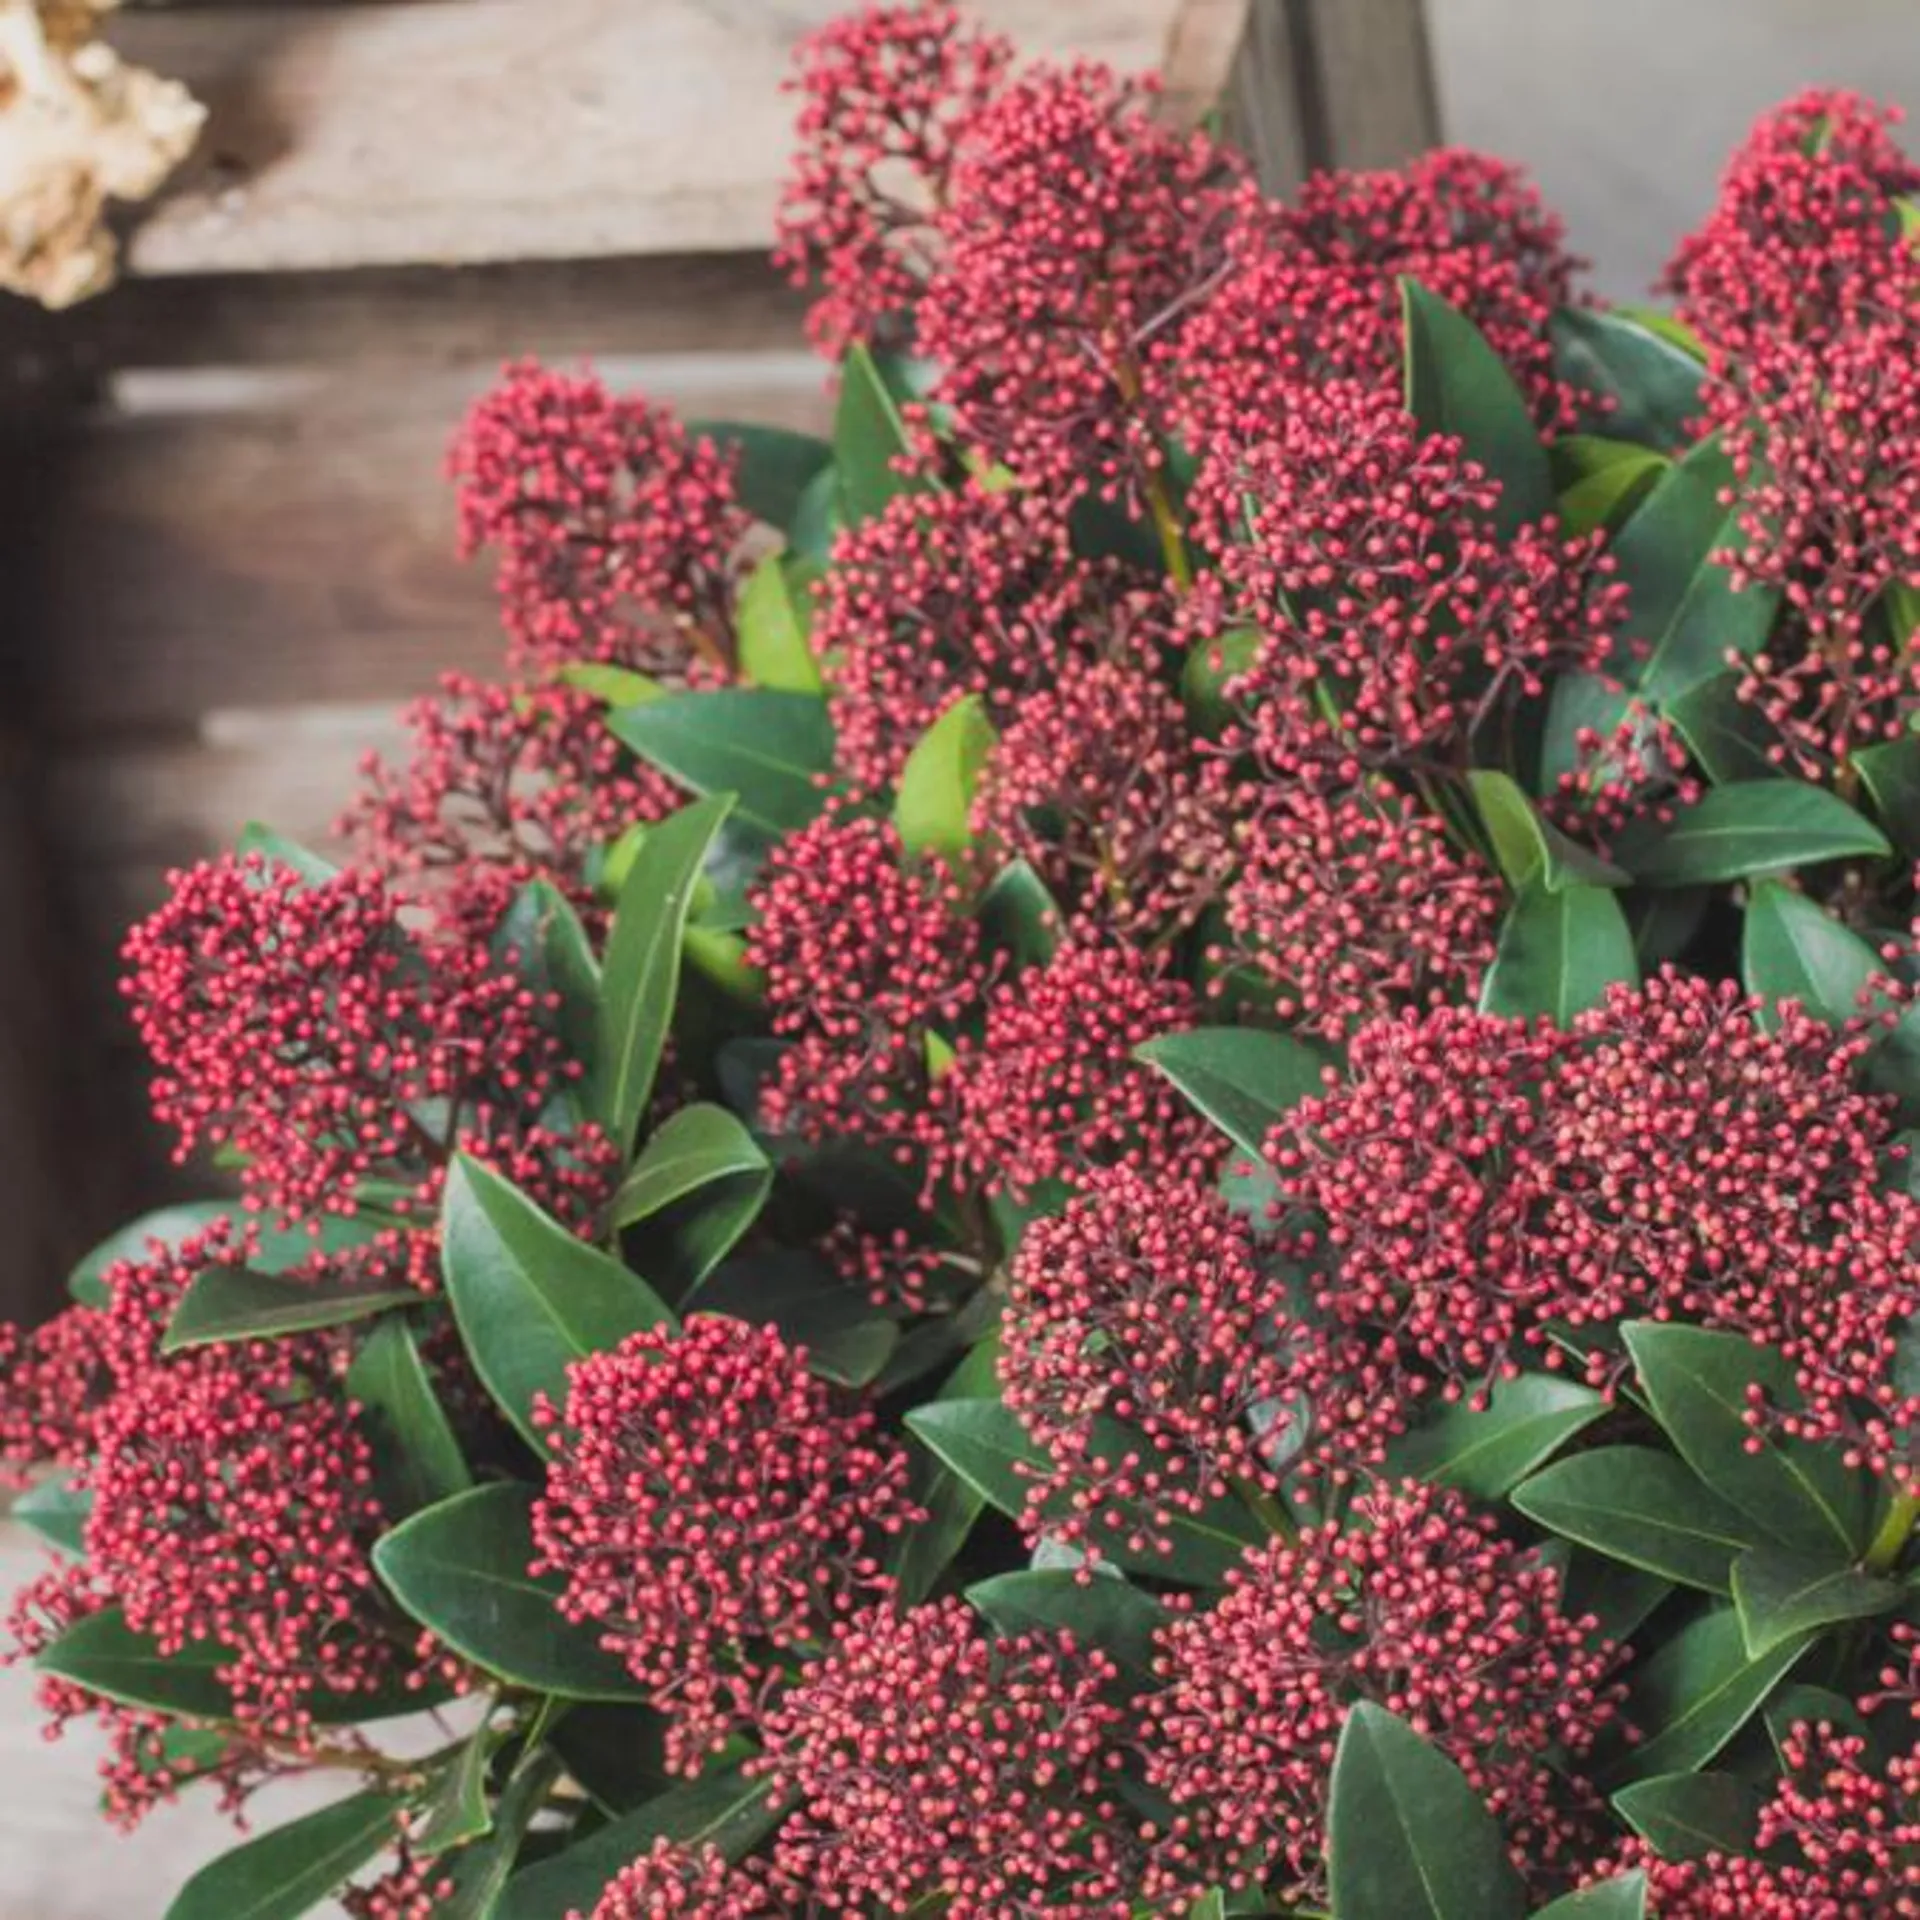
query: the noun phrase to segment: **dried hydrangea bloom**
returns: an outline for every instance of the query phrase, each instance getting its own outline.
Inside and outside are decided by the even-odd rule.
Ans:
[[[1026,485],[1066,498],[1087,490],[1135,501],[1163,466],[1172,413],[1156,347],[1170,347],[1193,307],[1222,270],[1238,232],[1256,204],[1242,163],[1201,134],[1180,132],[1153,117],[1154,90],[1087,61],[1033,72],[1005,86],[967,127],[939,225],[946,248],[918,310],[921,345],[943,368],[936,396],[951,409],[958,434],[1010,467]]]
[[[756,918],[747,940],[747,958],[763,975],[772,1031],[791,1043],[761,1095],[767,1126],[814,1140],[841,1138],[897,1145],[916,1138],[929,1088],[928,1038],[963,1019],[983,987],[977,923],[964,915],[958,889],[938,867],[909,868],[896,829],[875,820],[827,814],[777,845],[753,891]]]
[[[414,703],[405,716],[414,738],[410,760],[392,767],[371,753],[361,765],[363,789],[341,821],[340,830],[356,847],[361,865],[386,877],[401,896],[428,904],[454,939],[483,942],[494,932],[518,888],[534,878],[550,881],[586,912],[596,908],[589,864],[630,827],[663,819],[685,800],[671,780],[626,752],[605,724],[602,702],[562,686],[502,686],[449,674],[436,695]]]
[[[735,498],[732,462],[709,442],[692,438],[671,412],[637,397],[615,396],[592,374],[567,375],[525,360],[508,367],[498,385],[474,407],[450,451],[449,468],[457,484],[461,546],[468,555],[490,547],[498,554],[496,583],[516,669],[544,674],[575,660],[608,663],[671,679],[730,677],[735,652],[731,615],[741,543],[752,523]]]
[[[1093,658],[1104,643],[1111,584],[1102,571],[1074,554],[1063,517],[1035,495],[992,491],[971,482],[948,493],[898,495],[875,517],[839,535],[820,593],[810,644],[826,664],[838,768],[858,791],[878,794],[890,788],[920,735],[961,695],[980,694],[996,726],[1014,718],[1026,698],[1051,684],[1071,661]]]
[[[1303,773],[1293,783],[1248,784],[1236,837],[1240,862],[1223,902],[1224,937],[1211,952],[1217,966],[1240,968],[1234,984],[1244,986],[1249,974],[1268,983],[1272,1013],[1282,1025],[1337,1043],[1362,1023],[1398,1009],[1474,999],[1492,958],[1506,902],[1498,877],[1478,857],[1455,850],[1438,822],[1383,781],[1366,781],[1341,790]]]
[[[1024,1196],[1054,1181],[1077,1186],[1101,1168],[1122,1165],[1168,1172],[1205,1171],[1219,1155],[1220,1138],[1161,1076],[1133,1056],[1145,1041],[1197,1025],[1196,996],[1161,955],[1098,940],[1064,944],[1046,964],[1001,981],[987,999],[982,1036],[961,1038],[951,1070],[935,1084],[931,1121],[937,1181]]]
[[[1193,1514],[1245,1487],[1272,1496],[1280,1486],[1255,1419],[1288,1399],[1294,1382],[1269,1324],[1275,1285],[1257,1263],[1248,1234],[1210,1189],[1195,1182],[1147,1178],[1123,1167],[1096,1177],[1064,1212],[1037,1220],[1025,1233],[1012,1263],[1000,1364],[1003,1399],[1052,1464],[1028,1489],[1028,1527],[1076,1545],[1119,1519],[1152,1544],[1176,1513]]]
[[[798,43],[789,88],[801,96],[793,157],[776,218],[775,265],[817,294],[808,316],[808,332],[822,352],[836,356],[853,342],[910,332],[910,310],[939,255],[938,224],[959,142],[998,89],[1013,57],[1010,42],[964,23],[959,9],[933,0],[871,8],[825,23]]]
[[[219,1671],[243,1723],[297,1744],[309,1738],[315,1697],[371,1695],[407,1677],[369,1552],[385,1523],[373,1491],[372,1452],[333,1388],[323,1355],[288,1342],[201,1350],[155,1366],[111,1403],[97,1423],[97,1456],[84,1475],[93,1500],[85,1531],[87,1550],[135,1630],[151,1634],[166,1654],[206,1641],[228,1650]]]
[[[1577,1762],[1617,1720],[1624,1689],[1611,1679],[1619,1651],[1563,1609],[1559,1574],[1500,1538],[1492,1516],[1475,1513],[1457,1492],[1411,1483],[1362,1495],[1346,1522],[1315,1527],[1248,1553],[1214,1606],[1176,1619],[1160,1632],[1156,1689],[1142,1699],[1141,1750],[1148,1782],[1172,1804],[1173,1819],[1156,1852],[1156,1892],[1189,1895],[1216,1881],[1236,1889],[1255,1885],[1324,1907],[1323,1832],[1332,1759],[1341,1725],[1357,1700],[1387,1703],[1459,1766],[1505,1828],[1517,1862],[1541,1885],[1576,1863],[1599,1798],[1559,1765],[1563,1755]]]
[[[1402,367],[1401,277],[1410,277],[1470,318],[1508,366],[1547,432],[1571,425],[1576,397],[1554,374],[1549,322],[1555,311],[1574,302],[1580,261],[1565,250],[1563,226],[1520,170],[1483,154],[1452,147],[1425,154],[1394,170],[1316,173],[1288,204],[1272,208],[1256,239],[1195,313],[1168,359],[1183,380],[1180,417],[1193,443],[1261,437],[1297,391],[1334,377],[1397,390]]]
[[[1246,671],[1227,686],[1257,751],[1281,768],[1319,759],[1347,777],[1353,767],[1462,768],[1489,718],[1544,691],[1550,674],[1601,668],[1623,605],[1597,534],[1568,540],[1548,520],[1503,538],[1495,520],[1500,488],[1451,437],[1422,432],[1395,393],[1340,380],[1300,392],[1261,441],[1222,447],[1204,463],[1191,499],[1195,535],[1219,558],[1220,590],[1195,606],[1208,635],[1240,623],[1264,635]]]
[[[999,739],[982,773],[973,813],[974,827],[1032,865],[1070,912],[1132,938],[1149,940],[1191,923],[1217,894],[1232,863],[1230,778],[1224,759],[1200,751],[1183,705],[1148,667],[1103,660],[1067,668],[1052,685],[1029,694]]]
[[[942,1895],[952,1920],[995,1920],[1040,1912],[1073,1920],[1124,1920],[1132,1911],[1131,1817],[1113,1800],[1118,1734],[1126,1716],[1112,1694],[1117,1670],[1104,1655],[1055,1630],[994,1639],[965,1602],[953,1597],[902,1613],[880,1606],[854,1618],[767,1719],[764,1768],[790,1813],[774,1845],[778,1867],[836,1911],[907,1912],[915,1902]]]
[[[668,1765],[690,1774],[738,1728],[754,1723],[789,1659],[824,1638],[835,1618],[890,1587],[880,1565],[888,1539],[921,1516],[906,1494],[906,1458],[875,1430],[875,1418],[808,1372],[804,1349],[790,1348],[775,1330],[702,1315],[678,1330],[653,1328],[572,1365],[565,1409],[537,1399],[534,1414],[553,1447],[546,1493],[534,1509],[537,1567],[563,1576],[562,1614],[592,1627],[668,1715]]]
[[[686,1844],[662,1837],[610,1882],[589,1916],[574,1911],[567,1920],[777,1920],[785,1912],[757,1877],[731,1867],[724,1855],[709,1842]]]

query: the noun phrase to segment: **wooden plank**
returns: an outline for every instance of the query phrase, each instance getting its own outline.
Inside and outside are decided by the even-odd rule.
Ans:
[[[309,5],[178,8],[120,16],[110,37],[134,59],[186,81],[211,110],[201,155],[134,237],[129,258],[137,273],[164,274],[762,249],[790,145],[791,101],[780,91],[795,40],[845,9],[845,0],[782,0],[767,7],[717,0],[413,0],[408,4],[346,9]],[[1182,34],[1182,0],[978,0],[977,16],[1034,53],[1087,53],[1127,69],[1152,69],[1177,48],[1179,102],[1189,109],[1216,96],[1233,44],[1223,0],[1200,0],[1208,15]]]
[[[444,451],[466,405],[493,377],[489,368],[465,368],[430,377],[291,381],[282,395],[266,382],[173,376],[125,383],[140,408],[103,413],[74,435],[54,504],[64,536],[44,554],[47,582],[41,694],[48,737],[72,743],[102,729],[179,730],[215,708],[398,700],[429,689],[443,671],[499,672],[502,648],[487,559],[464,564],[455,555],[453,494],[443,475]],[[816,428],[828,409],[819,364],[799,352],[782,361],[704,357],[607,362],[609,380],[668,398],[689,413],[724,413]]]
[[[1262,188],[1271,195],[1284,195],[1297,187],[1310,168],[1310,131],[1305,117],[1313,110],[1313,96],[1305,90],[1300,35],[1301,15],[1287,0],[1252,0],[1233,54],[1222,102],[1226,134],[1250,157]]]
[[[1312,165],[1348,168],[1392,167],[1435,144],[1439,138],[1439,118],[1424,0],[1289,0],[1304,8],[1305,41],[1312,51],[1311,96],[1303,91],[1301,114]],[[1258,0],[1259,6],[1278,8],[1283,0]]]

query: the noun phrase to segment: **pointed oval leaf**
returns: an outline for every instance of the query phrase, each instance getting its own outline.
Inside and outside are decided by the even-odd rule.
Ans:
[[[1341,1733],[1331,1778],[1326,1846],[1333,1910],[1340,1920],[1518,1920],[1526,1904],[1498,1825],[1459,1770],[1395,1715],[1368,1701],[1354,1706]]]
[[[411,1328],[404,1316],[390,1315],[380,1321],[361,1344],[346,1374],[346,1391],[359,1408],[358,1423],[370,1442],[382,1508],[390,1520],[398,1520],[466,1489],[473,1481],[458,1440],[421,1359]]]
[[[387,1793],[365,1792],[265,1832],[213,1860],[191,1877],[169,1907],[165,1920],[295,1920],[310,1912],[397,1838],[405,1801]]]
[[[1627,884],[1628,874],[1570,839],[1551,824],[1510,776],[1494,769],[1475,769],[1468,774],[1468,784],[1492,844],[1502,874],[1517,892],[1536,884],[1553,893],[1575,884],[1615,887]]]
[[[807,487],[832,465],[833,449],[817,436],[774,426],[717,419],[688,420],[688,434],[711,441],[718,450],[735,456],[734,493],[741,504],[760,521],[784,532],[790,528]]]
[[[969,694],[948,705],[916,743],[898,777],[892,820],[909,857],[936,855],[955,861],[972,843],[971,813],[979,778],[997,738],[981,695]]]
[[[760,562],[742,591],[736,613],[740,667],[744,678],[755,687],[819,696],[824,682],[808,641],[811,618],[811,577],[818,577],[811,565],[772,553]]]
[[[1550,451],[1560,521],[1567,534],[1578,535],[1622,523],[1671,465],[1665,454],[1630,441],[1597,436],[1569,435],[1556,440]]]
[[[1752,1852],[1762,1796],[1750,1782],[1725,1772],[1689,1772],[1663,1775],[1636,1782],[1612,1796],[1616,1811],[1664,1860],[1677,1861],[1696,1859],[1713,1852],[1736,1857]]]
[[[651,1093],[677,999],[683,943],[702,863],[731,805],[727,799],[707,799],[684,809],[649,829],[621,885],[602,973],[601,1014],[595,1106],[620,1147],[630,1147]]]
[[[492,946],[534,993],[557,1000],[556,1025],[571,1058],[587,1071],[584,1083],[567,1093],[584,1113],[597,1078],[601,985],[599,962],[578,913],[568,899],[547,880],[533,880],[519,889],[494,935]]]
[[[1534,1920],[1648,1920],[1647,1883],[1645,1873],[1637,1870],[1564,1896],[1539,1910]]]
[[[67,1557],[77,1559],[85,1556],[84,1528],[93,1504],[92,1493],[75,1488],[72,1474],[58,1473],[43,1479],[13,1500],[10,1509],[11,1517],[30,1528],[41,1539]]]
[[[820,811],[828,792],[823,778],[832,768],[833,731],[824,700],[815,695],[757,687],[736,687],[674,694],[609,714],[607,725],[628,748],[699,795],[734,795],[739,818],[776,837],[808,824]]]
[[[1638,982],[1639,970],[1632,935],[1618,899],[1608,888],[1571,884],[1556,893],[1530,886],[1514,903],[1503,926],[1494,962],[1483,981],[1480,1006],[1486,1012],[1524,1018],[1543,1017],[1565,1029],[1577,1014],[1601,1003],[1610,984]]]
[[[169,1354],[198,1346],[254,1339],[278,1339],[302,1332],[343,1325],[421,1302],[417,1289],[369,1287],[363,1283],[292,1278],[221,1265],[205,1269],[191,1283],[174,1311],[161,1343],[161,1352]]]
[[[1442,1408],[1434,1417],[1390,1445],[1381,1476],[1390,1481],[1411,1477],[1454,1487],[1488,1503],[1505,1498],[1545,1459],[1608,1410],[1604,1396],[1558,1374],[1536,1373],[1501,1380],[1493,1387],[1487,1407],[1478,1410],[1462,1402]]]
[[[905,1530],[893,1547],[887,1571],[896,1579],[903,1604],[915,1605],[930,1593],[936,1580],[958,1552],[989,1502],[973,1482],[951,1467],[930,1444],[926,1451],[914,1451],[910,1465],[910,1489],[915,1502],[929,1515],[926,1521]],[[940,1399],[966,1401],[992,1395],[997,1391],[999,1346],[997,1334],[990,1334],[972,1348],[940,1385]]]
[[[849,1388],[866,1388],[878,1378],[900,1343],[900,1326],[873,1307],[866,1297],[809,1255],[784,1248],[763,1248],[721,1265],[685,1302],[687,1310],[727,1315],[750,1323],[775,1326],[789,1343],[806,1349],[811,1372]]]
[[[1701,412],[1702,361],[1676,338],[1627,309],[1564,308],[1554,314],[1550,326],[1556,376],[1597,397],[1605,409],[1597,415],[1608,433],[1664,450],[1690,439],[1689,427]]]
[[[1262,1157],[1267,1133],[1295,1104],[1323,1090],[1325,1062],[1313,1048],[1286,1036],[1254,1028],[1204,1028],[1158,1037],[1136,1049],[1136,1057],[1166,1076],[1197,1110],[1257,1161]]]
[[[1502,488],[1494,522],[1509,537],[1521,526],[1545,518],[1555,506],[1548,456],[1526,403],[1507,368],[1470,320],[1410,277],[1401,278],[1407,406],[1425,432],[1459,437],[1469,457],[1478,462]]]
[[[1739,698],[1740,675],[1731,671],[1705,678],[1664,703],[1662,713],[1708,778],[1717,786],[1778,779],[1780,769],[1768,755],[1775,739],[1767,722],[1753,706]]]
[[[902,403],[909,397],[896,365],[856,342],[841,364],[841,383],[833,430],[833,451],[839,478],[840,504],[847,525],[856,525],[880,512],[890,500],[903,492],[925,490],[926,481],[903,474],[895,464],[910,453],[912,444],[902,412]]]
[[[643,1701],[647,1696],[618,1659],[599,1648],[594,1627],[569,1623],[557,1609],[566,1582],[557,1574],[532,1575],[528,1570],[536,1556],[531,1527],[533,1491],[516,1483],[497,1482],[472,1489],[415,1515],[382,1537],[372,1552],[376,1570],[405,1611],[462,1655],[510,1683],[569,1698]]]
[[[1642,883],[1654,886],[1713,884],[1853,857],[1887,855],[1892,849],[1874,826],[1835,795],[1821,788],[1787,779],[1741,781],[1715,787],[1689,806],[1681,807],[1666,826],[1628,830],[1617,849],[1622,864]]]
[[[1920,735],[1859,749],[1851,756],[1880,822],[1894,840],[1909,852],[1920,852]]]
[[[1773,1545],[1761,1545],[1743,1554],[1732,1569],[1732,1591],[1749,1655],[1758,1659],[1780,1644],[1815,1630],[1888,1613],[1901,1602],[1902,1589],[1896,1581],[1874,1576],[1845,1561],[1801,1553]]]
[[[1515,1491],[1512,1505],[1550,1531],[1664,1579],[1718,1593],[1727,1593],[1734,1561],[1751,1543],[1752,1528],[1741,1515],[1714,1496],[1682,1462],[1663,1452],[1636,1446],[1598,1448],[1550,1466]]]
[[[1743,929],[1743,977],[1748,990],[1768,1003],[1759,1016],[1764,1027],[1778,1026],[1778,1003],[1789,1000],[1838,1028],[1863,1011],[1863,994],[1884,969],[1878,955],[1867,943],[1809,899],[1775,881],[1761,881],[1750,891]]]
[[[1170,1617],[1163,1604],[1121,1578],[1084,1579],[1074,1571],[1028,1571],[1000,1575],[967,1587],[965,1598],[988,1620],[1001,1638],[1037,1631],[1069,1631],[1078,1644],[1098,1647],[1110,1655],[1134,1688],[1152,1683],[1155,1636]]]
[[[217,1674],[234,1659],[231,1650],[210,1642],[193,1643],[176,1654],[163,1654],[151,1637],[130,1627],[116,1606],[80,1618],[34,1660],[37,1669],[76,1683],[117,1703],[199,1720],[230,1719],[234,1708],[231,1691]]]
[[[546,1446],[530,1416],[536,1394],[564,1407],[569,1364],[591,1353],[610,1349],[635,1332],[674,1321],[672,1313],[639,1276],[562,1228],[496,1173],[464,1155],[457,1155],[447,1176],[442,1218],[442,1258],[448,1294],[463,1341],[482,1381],[502,1409],[543,1457]]]
[[[725,1258],[759,1213],[773,1182],[773,1167],[748,1130],[728,1109],[698,1102],[673,1113],[646,1144],[612,1201],[612,1223],[621,1228],[645,1227],[645,1265],[661,1285],[677,1296],[694,1286]]]

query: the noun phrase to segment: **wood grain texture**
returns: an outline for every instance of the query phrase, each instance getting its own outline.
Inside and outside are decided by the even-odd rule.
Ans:
[[[1305,10],[1303,42],[1311,48],[1312,75],[1303,77],[1300,109],[1312,165],[1367,169],[1395,165],[1436,144],[1441,135],[1424,0],[1289,0]]]
[[[845,7],[840,0],[416,0],[368,8],[263,5],[123,15],[111,28],[113,41],[139,62],[186,81],[212,112],[199,157],[134,237],[129,258],[136,273],[160,274],[752,250],[765,247],[789,147],[792,105],[781,89],[795,40]],[[1035,53],[1086,52],[1126,69],[1157,69],[1176,53],[1174,106],[1192,112],[1215,98],[1238,35],[1231,15],[1247,0],[1197,0],[1199,15],[1183,26],[1183,0],[978,0],[977,16]]]

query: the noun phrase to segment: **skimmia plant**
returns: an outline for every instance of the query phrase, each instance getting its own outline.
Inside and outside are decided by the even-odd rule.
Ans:
[[[1233,152],[1163,120],[1152,89],[1090,65],[1030,66],[937,5],[835,24],[801,51],[799,155],[779,239],[835,370],[832,437],[678,419],[581,374],[513,367],[454,446],[464,541],[497,565],[511,676],[421,704],[409,763],[369,766],[335,866],[262,831],[190,873],[127,944],[126,985],[164,1122],[239,1193],[138,1220],[80,1267],[64,1314],[10,1340],[0,1442],[57,1557],[12,1619],[53,1720],[104,1727],[106,1815],[124,1826],[189,1788],[233,1809],[288,1775],[338,1780],[331,1803],[247,1838],[178,1893],[173,1920],[276,1920],[336,1897],[367,1917],[1299,1916],[1301,1920],[1819,1920],[1920,1912],[1920,1221],[1904,1128],[1920,1117],[1914,862],[1920,851],[1920,175],[1870,104],[1808,95],[1761,121],[1669,273],[1670,311],[1600,305],[1522,176],[1462,151],[1265,199]]]

